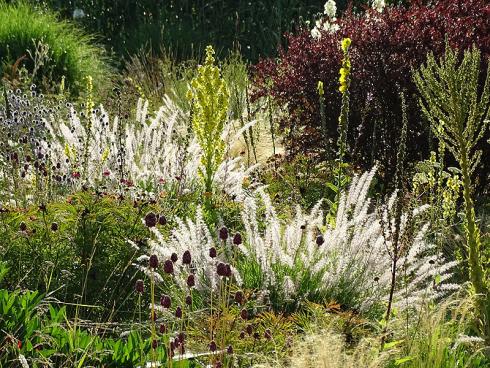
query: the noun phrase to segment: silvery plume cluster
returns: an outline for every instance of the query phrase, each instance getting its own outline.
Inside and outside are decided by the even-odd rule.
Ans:
[[[310,295],[297,295],[304,292],[303,284],[314,280],[318,290],[308,290],[308,292],[321,293],[331,299],[343,302],[361,310],[366,310],[384,298],[388,293],[391,278],[391,258],[389,254],[390,245],[384,233],[382,220],[386,220],[393,206],[393,199],[382,210],[372,209],[373,205],[368,197],[368,191],[376,169],[354,178],[348,192],[341,197],[334,226],[324,225],[325,217],[316,205],[309,214],[304,214],[298,206],[294,220],[285,224],[280,220],[265,193],[259,191],[260,199],[246,199],[243,219],[246,230],[246,241],[241,249],[248,257],[255,257],[265,277],[263,287],[282,290],[291,298],[307,297]],[[399,308],[416,305],[429,300],[438,298],[455,289],[456,285],[446,283],[451,277],[450,271],[457,263],[447,263],[438,252],[435,246],[426,241],[427,224],[421,226],[412,243],[399,262],[399,272],[411,276],[395,296],[395,303]],[[257,208],[261,202],[266,208],[265,230],[260,232],[258,224]],[[404,214],[401,223],[401,235],[405,230],[408,214]],[[413,215],[418,216],[424,211],[423,207],[415,210]],[[437,275],[438,285],[434,288],[434,280]]]
[[[376,208],[368,197],[368,190],[375,173],[374,169],[354,178],[348,192],[341,196],[335,225],[327,225],[319,203],[307,214],[298,207],[294,219],[283,221],[276,212],[269,197],[263,188],[256,189],[255,196],[248,196],[243,202],[242,218],[244,230],[243,239],[232,246],[233,251],[255,263],[260,271],[261,288],[271,294],[279,295],[285,301],[311,300],[317,297],[338,301],[364,312],[386,300],[390,288],[391,272],[390,241],[386,238],[383,222],[389,221],[388,213],[393,210],[394,196],[385,207]],[[395,306],[400,310],[418,306],[428,301],[439,299],[459,287],[450,283],[451,271],[457,262],[446,262],[434,244],[426,241],[429,224],[422,224],[398,262],[397,272],[402,275],[394,297]],[[181,253],[187,249],[192,251],[198,276],[202,285],[213,285],[215,260],[209,257],[209,250],[217,245],[202,219],[202,214],[199,210],[194,221],[179,221],[169,240],[165,239],[156,228],[152,230],[155,238],[151,242],[151,251],[168,259],[173,252]],[[404,214],[401,220],[401,235],[406,231],[408,214]],[[413,210],[413,218],[421,217],[425,207]],[[234,272],[237,280],[241,280],[238,263]],[[265,207],[265,218],[261,215]]]
[[[55,109],[42,106],[43,100],[33,102],[30,96],[8,92],[9,104],[0,113],[0,118],[8,139],[3,141],[9,143],[3,148],[2,177],[13,182],[5,186],[11,188],[21,187],[32,197],[33,188],[41,186],[40,176],[45,177],[50,187],[45,193],[76,190],[88,185],[109,190],[125,190],[131,193],[154,195],[163,189],[172,186],[181,194],[198,188],[200,181],[198,174],[202,150],[188,128],[186,114],[168,98],[163,99],[163,105],[153,114],[148,114],[148,101],[138,100],[135,116],[111,117],[102,106],[88,110],[83,104],[79,111],[71,103],[59,104]],[[255,167],[245,168],[240,158],[228,158],[222,162],[215,175],[215,186],[237,200],[243,199],[244,193],[242,184]],[[240,136],[232,133],[232,121],[224,132],[224,140],[231,145]],[[20,148],[27,146],[30,153],[16,153]],[[31,159],[26,170],[20,170],[25,161]],[[31,105],[33,112],[24,112]]]

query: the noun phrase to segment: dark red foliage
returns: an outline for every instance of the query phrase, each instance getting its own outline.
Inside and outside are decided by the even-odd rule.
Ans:
[[[295,35],[288,35],[288,49],[280,51],[280,58],[262,60],[255,68],[255,85],[254,98],[259,98],[269,94],[280,104],[287,107],[289,115],[279,122],[287,137],[285,144],[290,155],[306,151],[319,154],[323,157],[333,157],[336,151],[337,125],[342,97],[338,91],[338,79],[342,56],[339,44],[342,38],[349,37],[353,40],[350,49],[352,68],[351,98],[348,135],[350,160],[356,165],[369,169],[377,160],[387,172],[393,171],[401,128],[401,107],[399,91],[404,90],[407,95],[409,127],[407,154],[409,160],[426,159],[432,143],[428,125],[421,113],[415,86],[412,80],[411,69],[421,65],[430,51],[440,56],[444,51],[446,37],[451,47],[463,50],[476,43],[487,61],[490,54],[490,6],[488,0],[441,0],[434,5],[419,5],[425,1],[414,2],[408,7],[387,7],[382,14],[370,9],[362,16],[347,14],[339,20],[340,30],[333,34],[324,32],[319,40],[314,40],[306,29]],[[318,80],[324,82],[327,123],[326,139],[321,136],[320,110],[317,89]],[[488,166],[476,175],[483,179],[490,170]]]

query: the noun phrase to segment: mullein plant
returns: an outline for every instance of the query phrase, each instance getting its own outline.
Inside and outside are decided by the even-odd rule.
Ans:
[[[334,220],[341,193],[348,183],[349,179],[344,170],[346,165],[344,161],[347,150],[347,139],[350,97],[349,90],[351,79],[351,64],[349,54],[349,48],[351,44],[351,38],[344,38],[341,43],[341,48],[343,53],[342,66],[339,72],[339,91],[342,96],[342,103],[338,123],[337,157],[336,159],[337,163],[335,170],[335,185],[329,185],[336,192],[335,201],[330,204],[331,210],[328,217],[330,222]],[[319,93],[322,93],[323,88],[319,84]]]
[[[433,132],[439,140],[443,141],[458,163],[461,171],[463,191],[466,243],[468,255],[469,275],[478,308],[478,322],[488,344],[490,344],[490,273],[484,266],[490,254],[489,250],[483,248],[480,238],[480,230],[476,222],[474,205],[472,193],[473,189],[472,175],[480,162],[482,152],[475,148],[487,129],[490,117],[490,65],[487,72],[483,88],[479,88],[481,52],[475,47],[465,52],[461,60],[457,51],[452,49],[447,44],[444,56],[437,62],[433,54],[429,54],[426,64],[414,73],[414,80],[421,95],[420,104],[425,115],[429,121]]]
[[[215,65],[214,50],[209,45],[206,49],[206,57],[204,65],[199,66],[197,75],[191,82],[191,89],[189,90],[188,97],[192,102],[192,121],[193,131],[203,152],[201,159],[202,165],[199,171],[204,181],[204,187],[208,198],[212,195],[214,178],[217,170],[224,158],[225,148],[225,142],[223,138],[223,132],[227,119],[229,100],[229,93],[228,88],[224,80],[220,75],[220,69]]]

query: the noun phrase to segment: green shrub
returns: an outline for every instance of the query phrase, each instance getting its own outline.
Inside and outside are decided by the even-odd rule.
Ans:
[[[64,82],[65,87],[76,94],[84,84],[85,77],[92,76],[95,86],[100,87],[107,81],[110,71],[106,58],[102,49],[94,45],[92,36],[87,35],[73,24],[66,21],[59,21],[54,13],[39,10],[22,1],[14,4],[8,4],[0,0],[0,75],[9,79],[18,79],[19,70],[26,69],[28,77],[28,82],[51,88]]]

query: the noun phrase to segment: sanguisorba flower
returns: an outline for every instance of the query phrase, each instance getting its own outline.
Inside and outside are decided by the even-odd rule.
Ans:
[[[172,274],[174,271],[173,262],[170,260],[166,260],[164,263],[164,272],[168,274]]]
[[[156,214],[152,212],[148,212],[150,213],[147,213],[144,219],[145,223],[146,226],[150,228],[156,226],[158,220]]]
[[[192,260],[190,251],[188,250],[186,250],[183,255],[182,258],[182,263],[188,265],[190,265]]]
[[[150,256],[149,261],[149,266],[150,268],[155,269],[157,268],[159,263],[158,261],[158,257],[154,254]]]

